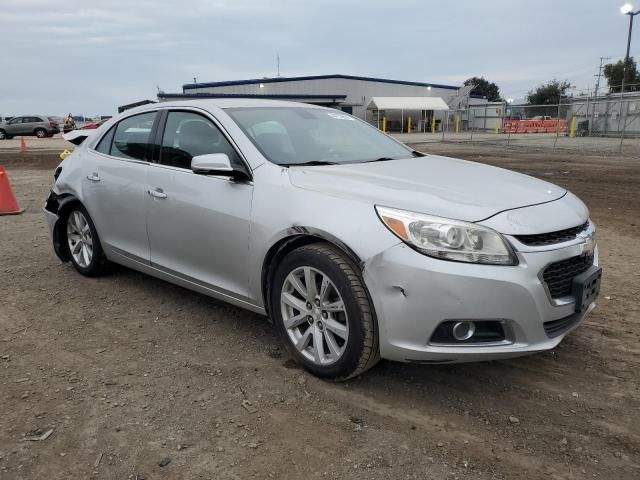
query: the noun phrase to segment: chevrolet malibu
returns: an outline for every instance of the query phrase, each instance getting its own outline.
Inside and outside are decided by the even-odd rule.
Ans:
[[[411,363],[449,363],[507,358],[553,349],[595,305],[601,278],[593,223],[584,204],[567,190],[543,181],[495,167],[413,151],[359,119],[333,109],[286,102],[230,98],[156,104],[131,110],[74,140],[80,146],[54,171],[55,182],[45,208],[56,254],[86,277],[105,274],[111,261],[270,317],[295,358],[309,371],[323,378],[346,379],[366,371],[381,358]]]

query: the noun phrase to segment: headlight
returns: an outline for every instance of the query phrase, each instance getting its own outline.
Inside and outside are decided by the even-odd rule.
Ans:
[[[448,260],[483,264],[516,265],[518,261],[512,250],[500,234],[488,228],[475,224],[385,207],[376,206],[376,210],[380,218],[390,231],[412,247],[428,256]]]

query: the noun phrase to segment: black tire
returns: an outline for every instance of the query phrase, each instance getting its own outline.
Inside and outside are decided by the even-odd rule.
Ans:
[[[109,264],[103,250],[94,224],[85,207],[78,203],[76,203],[66,210],[61,219],[61,238],[63,247],[74,268],[83,275],[89,277],[96,277],[101,276],[107,273]],[[93,253],[92,253],[90,262],[85,266],[78,263],[71,251],[71,248],[67,233],[70,219],[75,212],[80,212],[85,219],[89,227],[91,236]]]
[[[318,377],[341,381],[358,376],[379,362],[379,344],[377,324],[373,306],[357,266],[335,247],[324,243],[317,243],[304,246],[290,252],[276,268],[270,290],[270,311],[278,332],[296,360],[308,371]],[[349,333],[343,353],[335,362],[328,365],[320,365],[306,358],[294,345],[284,325],[280,298],[287,276],[296,269],[306,266],[319,270],[329,278],[342,298],[347,316],[346,320]]]
[[[41,128],[38,128],[34,130],[34,133],[37,138],[46,138],[47,136],[47,132],[45,129]]]
[[[8,139],[9,138],[6,133],[3,129],[0,129],[0,140]]]

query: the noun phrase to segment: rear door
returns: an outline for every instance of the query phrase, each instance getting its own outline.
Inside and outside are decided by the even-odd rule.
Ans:
[[[246,300],[248,292],[247,264],[248,260],[249,226],[253,185],[250,181],[234,181],[228,177],[196,174],[190,170],[191,159],[195,156],[211,153],[226,153],[235,167],[249,171],[240,155],[215,120],[199,111],[176,110],[165,112],[163,120],[164,125],[157,136],[158,160],[148,168],[147,223],[152,265],[172,275],[213,290],[222,296]]]
[[[107,256],[148,264],[150,259],[145,216],[146,176],[151,156],[150,141],[158,114],[156,110],[127,117],[112,127],[102,138],[94,149],[90,149],[83,166],[83,191],[85,204],[95,224]]]

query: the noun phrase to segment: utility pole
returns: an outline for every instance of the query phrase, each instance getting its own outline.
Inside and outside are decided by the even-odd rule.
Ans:
[[[279,53],[277,56],[277,77],[280,77],[280,62]]]
[[[597,81],[595,86],[594,95],[593,107],[589,123],[588,127],[589,135],[590,137],[592,132],[592,127],[594,120],[596,105],[598,92],[602,75],[602,71],[604,67],[604,62],[610,59],[610,57],[600,57],[600,63],[597,76]]]

